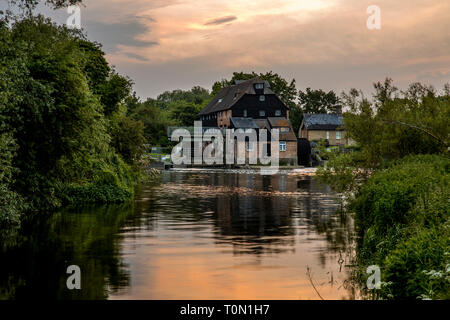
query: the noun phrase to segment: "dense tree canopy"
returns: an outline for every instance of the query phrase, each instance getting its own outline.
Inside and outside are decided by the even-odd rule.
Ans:
[[[308,87],[305,91],[299,91],[298,99],[298,103],[303,113],[332,113],[336,111],[335,107],[340,101],[338,96],[332,91],[326,92],[321,89],[315,90]]]
[[[19,6],[19,7],[31,9],[35,8],[39,3],[44,3],[55,9],[66,7],[72,5],[76,5],[82,3],[83,0],[7,0],[10,4]]]
[[[167,128],[170,126],[184,126],[186,127],[193,126],[194,122],[198,118],[198,114],[211,99],[211,95],[208,90],[198,86],[196,86],[189,90],[184,90],[178,89],[171,91],[166,91],[162,94],[158,95],[156,99],[148,98],[145,102],[141,102],[135,97],[129,98],[127,102],[128,106],[128,110],[134,110],[129,115],[137,120],[141,120],[144,124],[144,135],[150,145],[169,146],[169,141],[167,135]]]
[[[132,97],[130,80],[118,74],[110,68],[99,45],[88,41],[80,33],[55,24],[41,16],[29,16],[10,24],[4,19],[0,19],[0,131],[1,141],[0,198],[2,207],[0,221],[16,222],[26,203],[29,209],[52,209],[72,200],[83,200],[73,193],[89,195],[84,200],[91,201],[121,201],[132,194],[133,174],[123,160],[132,165],[140,156],[144,138],[143,123],[127,118],[127,103]],[[98,199],[94,190],[99,187],[109,189],[107,198]]]

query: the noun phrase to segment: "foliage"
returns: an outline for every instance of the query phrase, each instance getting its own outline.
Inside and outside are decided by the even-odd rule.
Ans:
[[[198,113],[204,108],[200,105],[197,105],[189,102],[181,101],[176,101],[169,104],[169,116],[177,126],[193,126],[194,122],[198,117]]]
[[[130,116],[134,119],[142,122],[144,126],[144,136],[146,140],[150,145],[163,146],[167,146],[169,142],[167,135],[167,127],[175,123],[170,119],[168,110],[163,110],[156,106],[155,100],[149,99],[147,101],[139,103],[139,104],[134,111]]]
[[[124,116],[119,119],[116,124],[111,133],[112,137],[112,144],[117,151],[123,158],[128,164],[132,165],[139,161],[141,157],[144,152],[144,145],[146,141],[144,135],[144,125],[142,121],[137,121],[130,118]]]
[[[184,91],[179,89],[171,91],[166,91],[159,95],[158,96],[155,103],[158,107],[164,110],[169,109],[170,104],[178,102],[183,102],[188,104],[201,105],[207,105],[205,104],[211,100],[211,96],[208,90],[198,86],[194,86],[191,90]]]
[[[425,196],[432,186],[448,187],[450,180],[448,175],[450,168],[450,159],[443,157],[429,155],[407,157],[400,161],[396,162],[387,169],[376,172],[361,189],[352,206],[356,213],[356,219],[362,236],[370,227],[376,237],[383,236],[398,224],[404,225],[409,221],[408,216],[408,212],[419,198]]]
[[[443,225],[436,225],[432,228],[428,228],[420,229],[410,237],[404,238],[386,258],[383,270],[386,283],[390,283],[388,290],[383,290],[383,296],[387,298],[406,299],[450,299],[450,254],[448,250],[450,247],[450,226],[448,218],[447,223]]]
[[[33,9],[40,3],[44,3],[55,9],[66,7],[71,5],[75,5],[79,4],[83,1],[81,0],[8,0],[9,5],[16,5],[21,8],[25,8],[29,10]]]
[[[30,15],[19,20],[0,19],[0,138],[0,188],[1,224],[17,224],[21,216],[30,211],[53,210],[66,203],[79,202],[111,202],[124,201],[132,195],[136,177],[129,167],[139,160],[144,142],[142,123],[127,117],[127,104],[136,96],[131,93],[131,80],[116,73],[107,63],[99,45],[88,41],[79,32],[56,25],[41,16]]]
[[[373,103],[365,98],[362,93],[356,90],[351,90],[349,94],[344,94],[343,99],[349,111],[344,114],[344,123],[348,136],[357,142],[361,147],[367,161],[367,167],[374,168],[381,166],[387,160],[400,158],[412,154],[433,154],[447,151],[449,131],[448,119],[450,119],[450,95],[444,92],[441,96],[437,94],[434,88],[425,86],[419,83],[411,84],[406,92],[395,94],[397,90],[392,84],[392,79],[386,79],[383,84],[379,83],[374,84],[376,90]]]
[[[314,90],[308,87],[304,92],[300,90],[298,94],[298,99],[299,105],[303,113],[336,113],[336,105],[340,103],[340,99],[335,93],[334,91],[325,92],[322,89]]]
[[[17,170],[12,165],[12,161],[15,152],[16,146],[11,137],[3,133],[0,137],[0,229],[13,226],[18,225],[20,216],[25,207],[22,197],[10,189],[10,185],[12,182],[13,173]]]
[[[209,91],[198,86],[196,86],[189,90],[179,90],[167,91],[161,94],[155,99],[149,98],[145,101],[141,102],[135,97],[130,97],[126,102],[128,110],[132,110],[129,114],[133,119],[142,121],[144,128],[144,136],[148,143],[154,146],[166,146],[170,145],[167,135],[167,130],[169,126],[193,126],[194,122],[198,117],[198,113],[204,108],[211,98]]]
[[[316,173],[317,177],[324,183],[332,187],[335,191],[344,195],[349,195],[358,187],[359,181],[367,175],[368,173],[358,168],[360,162],[358,159],[357,154],[353,153],[326,152],[326,156],[328,160],[325,166],[319,167]]]
[[[408,298],[427,297],[432,298],[449,297],[450,289],[445,266],[449,264],[449,257],[445,255],[449,247],[449,205],[450,161],[447,156],[427,155],[420,155],[406,157],[393,163],[386,169],[375,172],[362,187],[352,202],[351,207],[354,212],[359,235],[359,262],[364,266],[375,264],[380,265],[385,282],[389,284],[380,293],[383,298]],[[432,271],[441,272],[439,278],[434,277]]]

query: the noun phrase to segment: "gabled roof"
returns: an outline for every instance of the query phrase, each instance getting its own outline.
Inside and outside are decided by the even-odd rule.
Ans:
[[[221,89],[219,92],[210,102],[198,115],[203,115],[211,113],[230,109],[234,104],[246,94],[256,94],[254,87],[254,84],[259,83],[264,83],[264,95],[275,94],[270,88],[269,82],[265,81],[258,77],[254,78],[246,81],[236,81],[235,84]]]
[[[268,117],[268,121],[271,127],[277,129],[282,128],[289,128],[289,132],[282,132],[281,129],[279,131],[279,140],[282,141],[296,141],[297,139],[293,130],[290,120],[284,117]]]
[[[252,118],[235,117],[231,117],[230,120],[234,127],[234,128],[239,129],[248,129],[252,128],[254,129],[258,129],[259,127]]]
[[[335,130],[343,125],[343,116],[336,114],[304,114],[304,118],[303,122],[306,129],[309,130]]]

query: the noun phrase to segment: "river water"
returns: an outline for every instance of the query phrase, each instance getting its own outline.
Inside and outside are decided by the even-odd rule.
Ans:
[[[52,215],[43,214],[25,224],[16,246],[0,253],[0,299],[34,299],[39,298],[62,299],[321,299],[354,299],[355,293],[349,280],[353,230],[352,220],[340,213],[335,194],[326,186],[319,183],[306,171],[285,171],[275,175],[262,175],[256,171],[194,170],[173,170],[163,172],[160,181],[139,186],[133,203],[96,207],[68,209]],[[78,265],[81,271],[81,290],[68,290],[66,284],[67,276],[66,270],[69,265]]]

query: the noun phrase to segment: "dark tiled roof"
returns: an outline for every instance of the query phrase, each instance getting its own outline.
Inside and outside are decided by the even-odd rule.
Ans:
[[[269,129],[270,131],[270,125],[268,121],[266,120],[268,119],[254,119],[254,121],[259,128],[260,129]]]
[[[275,94],[270,88],[267,81],[262,80],[258,77],[246,81],[238,82],[235,84],[221,89],[219,92],[211,101],[198,115],[203,115],[211,113],[230,109],[234,104],[246,94],[256,94],[254,88],[254,84],[259,83],[264,83],[264,94]]]
[[[234,127],[234,128],[238,129],[240,128],[244,129],[248,129],[252,128],[254,129],[258,129],[259,127],[252,118],[235,117],[231,117],[230,120]]]
[[[304,114],[304,125],[307,130],[335,130],[339,127],[343,126],[343,117],[337,114]]]
[[[286,141],[296,141],[297,139],[294,132],[293,133],[293,128],[291,124],[290,120],[284,117],[269,117],[268,120],[271,126],[271,128],[279,128],[277,129],[284,128],[289,128],[289,132],[285,132],[279,131],[279,140]]]
[[[273,127],[290,127],[291,125],[290,121],[284,117],[269,117],[267,118],[272,128]]]

